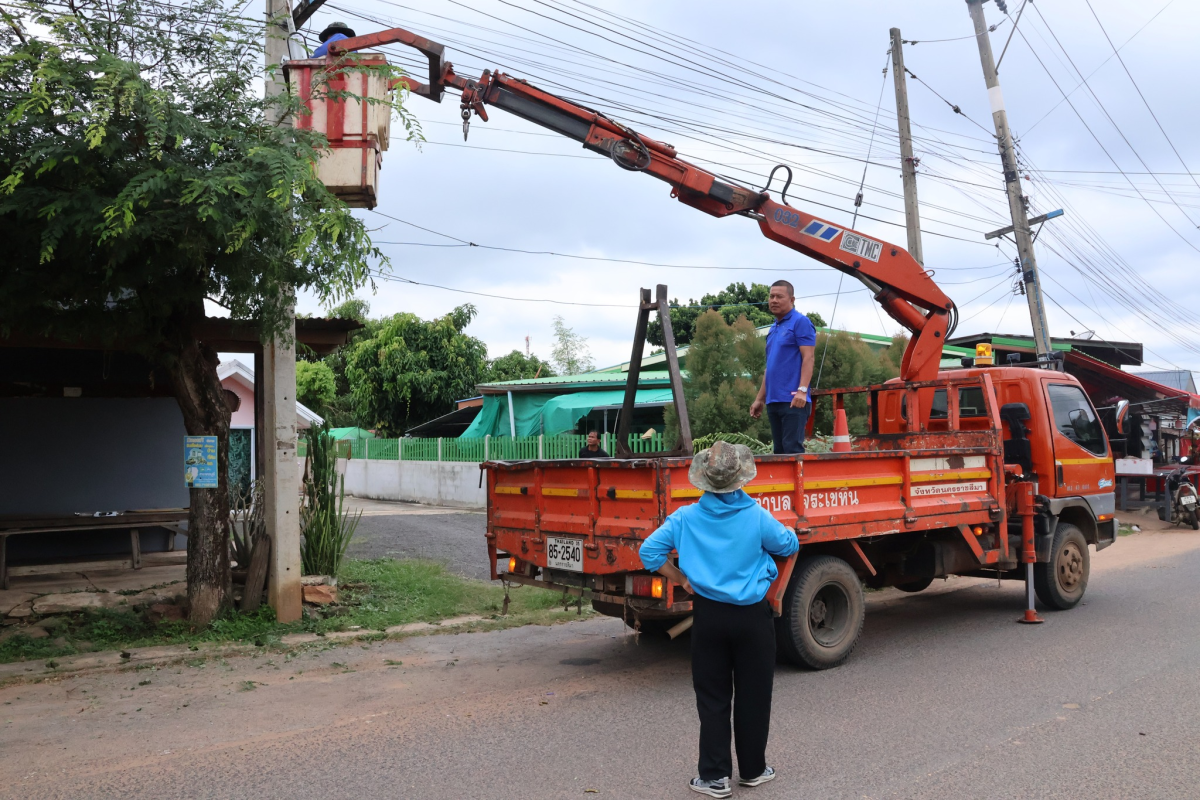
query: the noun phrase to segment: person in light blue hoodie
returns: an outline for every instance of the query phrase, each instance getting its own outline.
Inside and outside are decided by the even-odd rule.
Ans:
[[[741,786],[756,786],[776,778],[774,769],[766,763],[776,646],[773,615],[765,596],[778,571],[772,556],[788,557],[798,551],[798,537],[741,490],[757,474],[753,456],[748,447],[720,442],[694,456],[688,480],[704,492],[698,503],[676,510],[641,545],[640,558],[647,570],[658,572],[693,594],[692,673],[700,724],[698,775],[688,785],[695,792],[724,799],[732,795],[731,709]],[[678,552],[678,565],[670,560],[671,551]]]

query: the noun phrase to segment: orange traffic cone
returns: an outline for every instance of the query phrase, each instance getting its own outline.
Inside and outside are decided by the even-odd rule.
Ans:
[[[837,407],[835,411],[832,452],[851,452],[851,446],[846,413],[844,407]]]

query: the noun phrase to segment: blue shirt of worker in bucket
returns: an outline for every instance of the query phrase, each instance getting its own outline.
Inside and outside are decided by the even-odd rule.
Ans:
[[[313,53],[313,58],[320,58],[328,55],[330,45],[338,41],[355,37],[355,32],[344,23],[340,22],[334,22],[325,28],[318,37],[322,43]]]

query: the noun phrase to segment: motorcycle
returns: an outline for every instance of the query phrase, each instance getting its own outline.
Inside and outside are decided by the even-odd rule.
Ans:
[[[1166,475],[1166,489],[1171,499],[1171,517],[1169,521],[1177,525],[1190,524],[1193,530],[1200,530],[1200,497],[1195,486],[1187,477],[1190,466],[1188,457],[1181,457],[1179,466]]]

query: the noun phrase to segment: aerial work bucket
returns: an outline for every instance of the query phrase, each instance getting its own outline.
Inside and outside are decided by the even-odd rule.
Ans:
[[[378,67],[387,65],[386,55],[375,53],[358,53],[335,61],[324,58],[293,60],[284,65],[289,85],[310,113],[297,115],[295,123],[296,128],[317,130],[328,138],[329,149],[322,155],[318,164],[318,178],[337,196],[353,208],[374,208],[377,203],[379,171],[382,166],[382,154],[389,146],[391,109],[386,101],[392,89],[387,78],[382,73],[356,69],[362,66]]]

